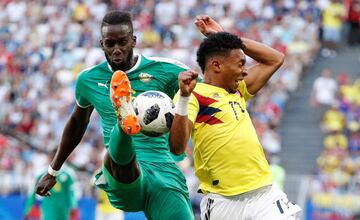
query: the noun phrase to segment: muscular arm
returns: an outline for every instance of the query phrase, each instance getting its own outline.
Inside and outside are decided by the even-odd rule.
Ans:
[[[177,105],[177,112],[174,117],[170,131],[169,143],[171,152],[176,155],[180,155],[185,151],[188,141],[193,125],[193,124],[188,118],[187,112],[185,115],[183,110],[188,111],[188,101],[185,103],[184,98],[188,100],[192,92],[196,85],[198,77],[198,73],[191,70],[189,70],[179,74],[178,83],[179,83],[180,95]]]
[[[189,120],[187,116],[182,116],[177,114],[176,113],[171,127],[170,134],[170,142],[169,140],[170,148],[171,152],[176,155],[180,155],[185,151],[193,125],[191,121]]]
[[[86,129],[89,122],[89,119],[93,110],[93,107],[83,108],[78,107],[80,106],[75,106],[73,111],[65,126],[61,140],[60,144],[54,157],[51,163],[51,167],[55,170],[59,170],[72,151],[73,151],[81,140],[84,134]],[[50,196],[50,190],[56,183],[56,177],[46,173],[40,180],[37,184],[35,189],[36,193],[42,196]]]
[[[270,78],[275,72],[282,64],[284,60],[284,54],[274,49],[263,44],[250,39],[245,38],[241,38],[241,39],[246,47],[243,51],[248,56],[254,59],[257,63],[252,66],[248,69],[248,75],[244,79],[247,86],[247,89],[250,94],[254,94],[260,90],[267,82]]]
[[[60,144],[54,157],[51,163],[51,167],[55,170],[59,170],[72,151],[74,150],[81,140],[86,130],[87,126],[89,122],[89,119],[94,107],[82,108],[76,105],[74,109],[65,126],[61,140]]]

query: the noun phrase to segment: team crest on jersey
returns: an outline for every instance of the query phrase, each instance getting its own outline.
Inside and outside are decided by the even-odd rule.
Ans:
[[[141,72],[139,75],[139,79],[143,82],[148,82],[152,80],[153,76],[147,73]]]

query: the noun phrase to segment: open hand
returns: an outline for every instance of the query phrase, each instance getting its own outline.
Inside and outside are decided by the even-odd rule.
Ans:
[[[207,15],[197,15],[194,23],[200,32],[207,37],[208,36],[215,33],[224,31],[220,24],[218,23],[209,16]]]
[[[35,191],[38,195],[47,197],[51,195],[50,190],[56,183],[56,177],[51,175],[47,173],[39,180],[39,181],[36,186],[36,187]]]
[[[194,89],[196,85],[198,77],[198,73],[192,70],[186,70],[188,71],[181,72],[179,75],[178,79],[179,83],[180,95],[186,97],[190,96],[191,93]]]

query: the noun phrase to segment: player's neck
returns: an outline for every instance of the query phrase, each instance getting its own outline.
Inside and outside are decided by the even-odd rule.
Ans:
[[[129,69],[130,69],[136,64],[138,59],[138,55],[134,55],[134,57],[133,55],[130,61],[130,64]]]
[[[212,75],[210,74],[204,74],[204,76],[203,83],[211,85],[217,87],[224,89],[229,92],[227,87],[226,84],[224,84],[222,80],[218,79],[215,78],[217,77],[212,77]]]

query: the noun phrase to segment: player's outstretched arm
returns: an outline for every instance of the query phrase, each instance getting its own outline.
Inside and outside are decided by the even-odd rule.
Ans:
[[[241,38],[245,46],[244,53],[248,56],[255,60],[257,62],[247,69],[247,75],[244,79],[247,86],[247,89],[250,94],[254,94],[260,90],[267,82],[270,78],[282,64],[284,61],[284,54],[262,43],[246,38]]]
[[[94,107],[82,108],[76,105],[65,126],[61,140],[60,144],[52,161],[50,165],[53,170],[58,171],[61,167],[70,154],[76,147],[81,140],[86,130],[89,120],[89,119]],[[52,174],[52,175],[48,172],[40,179],[36,186],[35,190],[38,195],[43,196],[51,196],[49,191],[56,183],[56,175]]]
[[[192,128],[193,124],[188,118],[188,105],[191,93],[194,89],[197,83],[198,73],[191,70],[180,73],[178,78],[180,93],[176,108],[176,113],[171,126],[169,142],[171,152],[176,155],[181,155],[185,151],[187,144]]]

